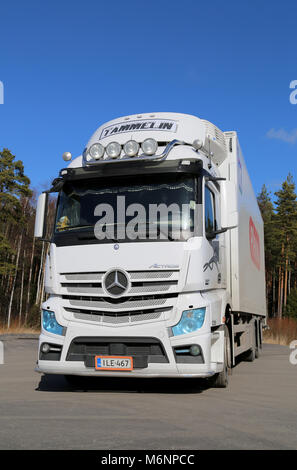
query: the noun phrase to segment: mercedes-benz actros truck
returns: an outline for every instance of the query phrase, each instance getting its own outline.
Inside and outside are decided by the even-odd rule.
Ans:
[[[36,213],[35,236],[47,243],[48,249],[45,271],[46,300],[42,306],[37,371],[47,374],[63,374],[70,380],[78,376],[115,377],[186,377],[207,378],[214,386],[226,388],[230,371],[239,355],[252,362],[259,354],[262,346],[262,330],[266,315],[263,223],[236,132],[223,132],[210,122],[191,115],[161,112],[121,117],[100,126],[91,137],[81,156],[73,158],[68,151],[62,155],[68,166],[62,169],[50,188],[39,196]],[[57,193],[55,224],[49,236],[45,236],[48,217],[48,195]]]

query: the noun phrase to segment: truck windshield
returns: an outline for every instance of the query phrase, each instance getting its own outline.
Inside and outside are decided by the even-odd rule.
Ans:
[[[157,176],[139,176],[114,178],[108,182],[103,179],[66,182],[59,196],[55,226],[55,234],[81,234],[87,232],[89,237],[103,241],[172,240],[186,240],[194,234],[194,218],[197,194],[196,178],[184,174],[166,175],[162,174]]]

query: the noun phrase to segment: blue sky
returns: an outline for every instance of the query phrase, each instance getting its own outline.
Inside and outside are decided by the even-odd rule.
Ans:
[[[64,165],[61,156],[64,151],[71,151],[74,156],[79,155],[93,132],[103,122],[124,115],[144,112],[171,111],[193,114],[211,121],[223,130],[237,130],[255,192],[259,192],[263,183],[274,193],[291,171],[297,184],[297,106],[290,103],[290,82],[297,79],[297,2],[292,0],[273,1],[263,0],[245,2],[214,0],[210,2],[195,0],[104,1],[96,0],[72,1],[10,0],[1,3],[0,81],[4,83],[4,104],[0,104],[0,148],[7,147],[25,164],[25,170],[35,188],[40,188],[49,183]]]

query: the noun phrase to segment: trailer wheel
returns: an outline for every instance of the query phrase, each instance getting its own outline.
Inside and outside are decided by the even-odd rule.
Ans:
[[[261,340],[261,333],[260,329],[261,327],[261,323],[262,322],[258,321],[256,323],[256,329],[255,333],[257,341],[256,340],[255,357],[257,358],[260,356],[262,347]]]
[[[244,361],[249,362],[253,362],[255,360],[256,356],[256,348],[254,347],[252,348],[248,351],[248,352],[244,354]]]
[[[212,377],[211,382],[212,387],[217,388],[227,388],[229,380],[229,376],[231,372],[231,352],[229,332],[227,327],[225,327],[224,348],[224,363],[222,372],[218,373]]]
[[[251,348],[246,352],[243,355],[243,357],[244,361],[249,362],[253,362],[257,356],[257,349],[256,332],[256,328],[253,328],[253,332],[252,343],[253,343]]]

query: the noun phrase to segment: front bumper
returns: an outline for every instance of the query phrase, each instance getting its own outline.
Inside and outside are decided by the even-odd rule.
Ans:
[[[131,371],[99,371],[92,367],[86,366],[84,360],[73,361],[67,360],[67,355],[71,344],[74,339],[78,337],[94,338],[96,334],[92,325],[70,323],[65,336],[59,336],[42,332],[39,339],[39,351],[42,343],[47,343],[62,346],[62,350],[60,360],[42,360],[39,355],[37,363],[36,371],[41,373],[52,374],[115,377],[209,377],[219,372],[217,363],[211,361],[211,334],[206,327],[191,334],[176,336],[170,336],[167,328],[163,322],[138,326],[133,327],[133,338],[155,338],[161,343],[164,349],[168,362],[164,363],[148,363],[147,367],[143,368],[138,368]],[[199,345],[202,352],[203,359],[203,363],[178,363],[173,348],[191,344],[195,344]],[[118,339],[119,343],[125,338],[131,337],[131,331],[130,327],[122,328],[120,332],[112,328],[107,327],[100,330],[100,338],[111,337]]]

